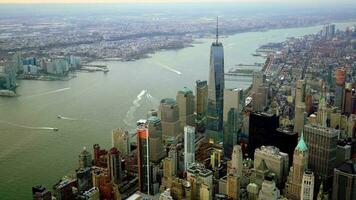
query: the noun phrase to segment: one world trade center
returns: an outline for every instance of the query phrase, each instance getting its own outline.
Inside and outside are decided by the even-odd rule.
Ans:
[[[212,43],[211,47],[210,56],[210,66],[208,88],[208,101],[207,124],[207,131],[209,138],[216,140],[221,140],[223,132],[223,105],[224,83],[224,52],[222,43],[219,42],[218,37],[218,20],[217,18],[216,37],[216,41]]]

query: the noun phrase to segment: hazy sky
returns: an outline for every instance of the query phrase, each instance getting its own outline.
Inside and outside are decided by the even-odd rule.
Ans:
[[[236,2],[236,3],[240,2],[249,3],[247,2],[260,3],[267,3],[271,2],[276,3],[297,3],[312,4],[316,4],[333,3],[337,4],[342,3],[354,3],[354,0],[0,0],[0,3],[189,3],[212,2]]]

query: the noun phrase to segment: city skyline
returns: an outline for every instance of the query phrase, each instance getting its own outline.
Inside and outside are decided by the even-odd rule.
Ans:
[[[272,200],[323,199],[353,199],[353,193],[343,194],[356,188],[355,171],[349,168],[356,163],[356,14],[352,5],[343,10],[343,3],[331,12],[316,1],[309,3],[294,3],[298,6],[256,0],[256,3],[201,3],[136,3],[124,4],[69,3],[59,4],[0,4],[0,15],[0,141],[0,178],[0,198],[6,200],[18,199],[49,200],[53,199],[117,200],[142,198],[152,200],[242,200],[261,199]]]

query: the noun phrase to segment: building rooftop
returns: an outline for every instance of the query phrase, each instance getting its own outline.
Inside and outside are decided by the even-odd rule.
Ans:
[[[296,150],[303,152],[307,151],[308,149],[306,144],[304,140],[303,134],[303,130],[301,136],[301,137],[296,147]]]
[[[156,116],[150,116],[148,119],[148,123],[151,124],[155,124],[160,123],[161,120]]]
[[[337,170],[341,171],[345,173],[356,175],[356,158],[349,160],[344,162],[342,165],[337,168]]]
[[[165,104],[174,105],[176,104],[176,100],[172,98],[166,98],[161,100],[161,104]]]
[[[192,90],[186,87],[184,87],[184,88],[178,91],[178,93],[185,94],[192,94],[193,93]]]

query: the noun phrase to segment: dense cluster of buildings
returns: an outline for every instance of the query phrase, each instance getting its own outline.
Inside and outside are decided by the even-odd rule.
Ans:
[[[107,13],[103,10],[103,14],[96,13],[92,15],[85,7],[78,9],[86,12],[65,16],[69,14],[58,8],[58,12],[50,11],[42,13],[38,11],[42,6],[35,6],[36,9],[26,7],[25,11],[39,14],[37,15],[30,14],[31,21],[26,17],[26,13],[22,12],[19,16],[15,15],[8,16],[2,20],[0,38],[0,60],[8,57],[10,52],[23,52],[37,57],[45,55],[58,56],[72,54],[89,60],[118,58],[126,60],[141,58],[152,52],[163,49],[176,48],[182,48],[191,44],[194,38],[212,34],[214,25],[214,20],[205,16],[210,16],[210,8],[204,11],[200,10],[203,14],[177,6],[177,10],[169,7],[162,12],[149,10],[130,8],[128,13],[122,10]],[[277,13],[255,16],[241,15],[234,10],[229,11],[228,21],[222,21],[222,25],[226,34],[250,31],[273,29],[301,26],[308,26],[327,22],[331,19],[345,20],[350,19],[356,19],[353,10],[343,10],[334,13],[315,11],[302,14],[297,16],[287,15],[282,10]],[[141,12],[152,13],[152,17],[148,17]],[[116,6],[110,7],[109,11]],[[221,13],[226,14],[226,10]]]
[[[67,56],[47,58],[43,57],[44,58],[28,57],[24,58],[20,53],[15,53],[7,60],[3,62],[0,62],[0,90],[12,91],[17,87],[16,79],[27,79],[50,80],[57,80],[67,76],[70,70],[77,69],[81,67],[81,61],[79,57],[72,56]]]
[[[343,31],[335,30],[334,25],[328,25],[320,33],[299,38],[292,38],[278,45],[271,45],[266,63],[262,71],[253,73],[253,82],[251,88],[244,90],[224,87],[224,49],[217,36],[216,40],[211,46],[209,81],[196,81],[195,92],[185,87],[178,91],[176,98],[168,98],[162,99],[158,108],[149,111],[146,118],[137,122],[137,130],[135,134],[120,128],[112,131],[112,149],[106,150],[95,144],[91,153],[85,149],[79,155],[79,164],[75,176],[65,177],[54,185],[51,192],[42,186],[34,186],[32,190],[34,199],[57,199],[61,200],[78,199],[96,200],[103,199],[148,199],[171,200],[175,199],[200,200],[235,200],[240,199],[259,200],[288,199],[295,200],[356,199],[356,32],[355,27]]]

